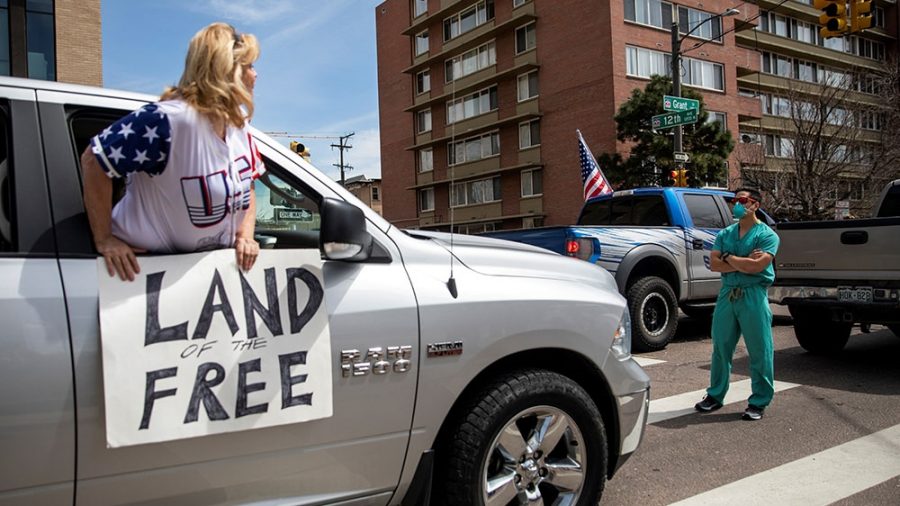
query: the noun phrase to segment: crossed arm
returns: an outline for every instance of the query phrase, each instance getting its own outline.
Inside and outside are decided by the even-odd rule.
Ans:
[[[711,251],[710,270],[714,272],[726,273],[731,272],[741,272],[747,274],[754,274],[759,273],[766,269],[773,260],[773,256],[769,253],[756,249],[747,257],[740,257],[732,254],[727,256],[726,260],[722,261],[723,252],[716,250]]]

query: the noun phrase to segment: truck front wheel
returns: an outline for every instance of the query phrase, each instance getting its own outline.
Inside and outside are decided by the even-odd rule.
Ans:
[[[507,374],[490,383],[471,399],[437,456],[442,460],[435,477],[435,503],[446,505],[569,504],[585,506],[597,504],[603,489],[607,472],[607,445],[604,425],[598,409],[586,391],[571,379],[556,373],[544,370],[527,370]]]
[[[639,279],[631,285],[627,292],[627,298],[632,321],[633,345],[635,351],[642,352],[659,350],[665,348],[676,332],[678,321],[678,311],[677,300],[673,289],[664,279],[652,276]]]
[[[849,338],[852,328],[852,322],[836,322],[832,321],[827,311],[788,306],[793,319],[794,332],[799,344],[810,353],[821,354],[831,354],[839,352],[844,348]]]

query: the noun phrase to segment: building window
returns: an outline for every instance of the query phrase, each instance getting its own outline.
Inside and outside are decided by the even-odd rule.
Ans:
[[[433,148],[426,148],[418,151],[418,172],[422,173],[429,172],[433,170]]]
[[[686,7],[678,6],[679,28],[680,33],[685,34],[695,29],[690,36],[699,38],[717,41],[721,41],[722,33],[722,20],[721,16]]]
[[[526,0],[513,0],[513,6],[514,8],[519,7],[523,5],[528,1]]]
[[[375,186],[371,186],[371,199],[372,201],[376,201],[380,200],[379,189],[379,188]]]
[[[782,137],[778,135],[767,134],[764,136],[765,146],[765,154],[768,156],[783,158],[788,158],[793,156],[793,143],[791,139]]]
[[[653,75],[671,76],[671,54],[631,46],[626,46],[626,71],[627,75],[648,78]]]
[[[720,91],[724,91],[724,68],[722,64],[687,58],[684,61],[686,71],[683,80],[684,84],[696,87]]]
[[[860,128],[868,130],[880,131],[882,128],[883,117],[881,113],[874,111],[866,110],[864,111],[860,111],[859,116],[859,124]]]
[[[494,222],[489,222],[487,223],[460,225],[456,227],[456,233],[465,234],[477,234],[496,230],[498,223]]]
[[[885,11],[883,7],[874,7],[872,11],[873,22],[873,26],[880,28],[885,28]]]
[[[431,87],[430,82],[430,70],[424,70],[426,71],[419,72],[416,77],[416,90],[417,94],[421,94],[430,91]]]
[[[0,3],[0,75],[11,76],[10,51],[9,15],[8,0],[2,0]]]
[[[526,229],[542,227],[544,226],[544,217],[527,217],[523,218],[523,222],[522,228]]]
[[[542,195],[542,169],[530,170],[522,171],[521,176],[521,197],[529,197]]]
[[[456,207],[494,202],[501,200],[500,187],[500,176],[488,179],[461,183],[454,183],[451,187],[450,195],[451,207]]]
[[[421,32],[415,36],[415,53],[417,57],[429,51],[429,38],[428,31],[426,30]]]
[[[494,40],[458,56],[445,61],[445,81],[448,83],[466,76],[496,64],[496,52]]]
[[[444,41],[448,41],[473,29],[481,25],[494,18],[494,0],[482,0],[476,4],[444,20]]]
[[[418,17],[427,12],[427,6],[428,0],[413,0],[414,4],[414,17]]]
[[[496,86],[482,90],[473,94],[447,103],[447,125],[483,114],[497,109],[498,105],[497,92],[497,87]]]
[[[720,129],[723,131],[727,129],[726,120],[727,122],[727,117],[726,113],[722,112],[712,111],[708,111],[707,123],[711,123],[716,122],[720,123]]]
[[[28,77],[36,79],[49,80],[56,80],[54,12],[53,0],[26,0],[26,41]]]
[[[419,191],[419,211],[422,212],[434,211],[435,207],[434,190],[433,188],[426,188]]]
[[[534,49],[536,46],[536,32],[535,23],[530,24],[516,29],[516,55]]]
[[[540,125],[539,120],[536,119],[528,122],[520,123],[519,128],[519,148],[524,149],[534,147],[540,145],[541,142],[540,137]]]
[[[538,96],[538,75],[537,71],[533,71],[526,74],[519,75],[517,87],[518,91],[518,101],[521,102]]]
[[[492,133],[467,139],[453,143],[448,143],[448,165],[454,165],[474,161],[498,155],[500,154],[499,132]]]
[[[416,116],[416,133],[419,134],[426,132],[432,131],[432,121],[431,108],[417,111]]]
[[[625,10],[625,19],[633,22],[656,27],[661,28],[669,29],[673,20],[672,11],[672,5],[668,2],[657,0],[625,0],[624,4]]]

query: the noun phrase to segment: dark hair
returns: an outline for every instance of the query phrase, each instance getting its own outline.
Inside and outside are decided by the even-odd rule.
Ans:
[[[741,187],[734,191],[735,195],[740,192],[744,192],[748,193],[751,198],[758,202],[761,202],[762,198],[760,191],[754,188],[746,187]]]

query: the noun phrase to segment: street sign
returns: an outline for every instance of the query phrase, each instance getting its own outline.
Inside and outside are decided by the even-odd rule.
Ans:
[[[680,111],[699,110],[699,101],[693,99],[664,95],[663,104],[664,110],[669,111]]]
[[[277,221],[294,221],[309,222],[313,221],[313,215],[309,210],[303,209],[293,209],[275,208],[275,217]]]
[[[654,116],[651,119],[652,128],[657,130],[671,128],[680,125],[696,123],[698,121],[699,111],[695,109],[693,110],[689,110],[677,112],[671,112]]]
[[[688,162],[690,158],[688,153],[680,152],[675,152],[674,155],[674,159],[676,162],[680,162],[684,163]]]

